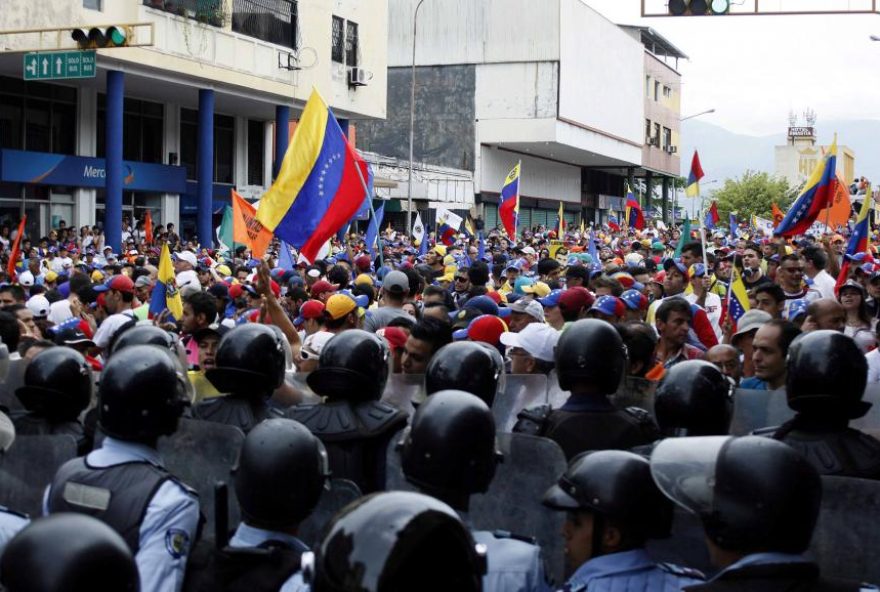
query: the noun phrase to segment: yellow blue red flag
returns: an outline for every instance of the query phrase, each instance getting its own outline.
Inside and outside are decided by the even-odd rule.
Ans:
[[[181,297],[176,284],[176,279],[170,255],[169,247],[166,242],[163,246],[160,254],[157,281],[152,291],[149,309],[149,315],[152,317],[167,309],[176,320],[181,320],[183,313],[183,306]]]
[[[823,160],[817,164],[806,184],[804,189],[788,210],[783,219],[774,230],[774,236],[793,236],[806,232],[817,218],[820,212],[834,203],[834,198],[837,188],[836,164],[837,148],[836,135],[834,140]]]
[[[499,216],[506,231],[508,236],[511,240],[515,240],[518,221],[520,186],[520,180],[521,164],[519,163],[508,173],[501,191],[501,199],[499,207]]]

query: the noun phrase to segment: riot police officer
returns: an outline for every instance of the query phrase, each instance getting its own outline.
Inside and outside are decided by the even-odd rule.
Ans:
[[[722,570],[706,583],[685,588],[692,592],[788,590],[806,591],[859,590],[860,584],[829,580],[821,577],[818,566],[802,555],[808,548],[819,513],[822,486],[818,473],[806,459],[791,447],[772,439],[754,436],[741,437],[707,436],[706,437],[664,439],[655,449],[650,462],[654,480],[665,495],[702,520],[712,562]]]
[[[16,395],[27,411],[13,416],[17,435],[70,434],[76,441],[79,454],[84,454],[91,450],[91,438],[87,437],[78,416],[91,404],[92,383],[90,366],[81,354],[69,347],[52,347],[42,351],[34,357],[25,370],[24,385],[16,390]]]
[[[173,591],[181,588],[190,544],[194,539],[199,516],[199,504],[196,494],[163,467],[156,447],[159,436],[173,434],[188,402],[186,395],[186,378],[167,351],[153,345],[136,345],[119,350],[110,358],[102,374],[98,393],[99,427],[106,436],[101,447],[87,455],[67,462],[58,470],[47,492],[45,506],[46,513],[77,512],[94,516],[106,523],[122,536],[135,557],[140,575],[142,591]]]
[[[498,392],[503,389],[504,361],[497,349],[483,342],[462,341],[448,344],[437,351],[426,368],[425,383],[427,395],[444,390],[461,390],[477,396],[491,407]]]
[[[440,499],[456,510],[469,527],[467,515],[471,495],[486,492],[495,474],[496,465],[502,458],[495,444],[495,423],[492,413],[486,404],[475,396],[462,391],[447,390],[432,394],[416,411],[411,426],[406,432],[399,448],[404,476],[422,492]],[[472,527],[470,531],[477,542],[486,546],[489,567],[482,586],[485,591],[526,591],[549,590],[540,549],[533,541],[516,537],[506,532],[475,531]]]
[[[547,437],[557,442],[569,460],[584,450],[627,449],[654,441],[659,434],[653,421],[645,410],[639,408],[615,409],[608,396],[616,392],[623,377],[626,360],[626,351],[620,335],[610,323],[596,319],[587,319],[574,322],[562,333],[556,347],[555,361],[560,388],[572,394],[559,409],[553,409],[548,405],[527,409],[520,413],[513,431]]]
[[[122,592],[138,592],[138,571],[130,550],[120,535],[101,521],[85,515],[68,513],[45,517],[36,521],[17,535],[8,545],[0,561],[0,583],[7,592],[92,592],[98,590],[110,590]]]
[[[28,516],[0,506],[0,552],[1,554],[8,541],[30,522]],[[5,454],[13,444],[16,436],[15,428],[10,418],[0,411],[0,455]]]
[[[476,542],[452,509],[435,498],[411,492],[391,492],[370,495],[353,502],[337,514],[327,527],[323,539],[313,554],[307,553],[303,559],[304,576],[314,592],[393,592],[403,590],[418,590],[422,592],[479,592],[486,569],[485,549]]]
[[[646,590],[680,590],[682,586],[702,581],[702,574],[698,571],[669,564],[656,564],[644,549],[647,539],[669,537],[672,519],[672,504],[666,500],[652,480],[650,465],[647,460],[631,452],[610,450],[583,453],[575,457],[557,483],[544,494],[543,503],[552,509],[567,512],[563,532],[566,543],[566,559],[570,569],[574,570],[564,589],[568,592],[596,591],[639,592]]]
[[[392,435],[406,424],[406,414],[380,401],[390,371],[390,353],[385,341],[376,335],[362,330],[350,329],[335,336],[324,346],[319,357],[318,368],[309,374],[306,382],[316,394],[325,398],[324,403],[295,406],[288,410],[287,416],[302,423],[326,445],[333,476],[353,480],[364,493],[383,489],[385,481],[385,452]]]
[[[187,581],[187,591],[215,591],[247,589],[253,592],[287,590],[294,585],[287,582],[300,570],[301,555],[309,548],[296,536],[300,523],[311,514],[318,503],[329,475],[329,464],[324,446],[305,426],[286,418],[266,419],[252,429],[244,441],[233,475],[235,491],[243,518],[228,546],[216,553],[205,569],[192,569]]]
[[[731,399],[733,384],[714,364],[700,360],[688,360],[675,365],[668,369],[655,394],[654,405],[655,416],[662,432],[667,436],[677,436],[727,435],[732,412]]]
[[[246,433],[264,419],[283,416],[280,411],[269,406],[269,400],[275,390],[283,383],[286,366],[285,350],[282,336],[265,325],[249,323],[237,327],[227,333],[221,340],[215,358],[216,367],[206,370],[206,378],[221,392],[228,395],[203,400],[191,409],[192,418],[230,425],[240,428]]]
[[[862,401],[867,379],[867,363],[858,346],[852,339],[837,331],[823,330],[805,334],[793,342],[787,359],[786,392],[789,407],[797,412],[794,418],[779,427],[755,431],[782,441],[801,452],[820,474],[876,479],[880,479],[880,441],[858,430],[849,427],[850,420],[865,416],[872,404]]]

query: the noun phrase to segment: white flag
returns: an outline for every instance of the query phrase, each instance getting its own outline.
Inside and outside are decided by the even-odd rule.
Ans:
[[[425,230],[419,213],[418,212],[415,221],[412,228],[413,238],[420,243],[423,239],[425,234]]]
[[[438,226],[444,222],[454,230],[458,231],[463,221],[462,217],[443,207],[437,207],[436,217]]]

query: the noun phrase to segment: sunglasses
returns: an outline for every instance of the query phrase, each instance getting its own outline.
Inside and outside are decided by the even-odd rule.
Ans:
[[[464,282],[468,281],[468,277],[464,276],[460,277],[456,277],[455,280],[460,282]]]

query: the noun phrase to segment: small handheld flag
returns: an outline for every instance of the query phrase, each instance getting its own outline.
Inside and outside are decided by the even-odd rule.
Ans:
[[[521,163],[517,163],[507,176],[501,191],[501,201],[499,205],[499,216],[505,229],[509,238],[514,241],[516,240],[516,233],[518,222],[520,186]]]
[[[697,151],[695,149],[687,182],[686,191],[686,195],[690,197],[695,197],[699,195],[699,181],[704,175]]]
[[[175,320],[181,319],[183,315],[183,306],[181,297],[176,284],[176,279],[167,243],[163,245],[160,255],[157,281],[152,291],[148,314],[152,317],[157,315],[167,308]]]
[[[25,214],[20,221],[17,232],[10,255],[7,270],[7,274],[10,281],[14,281],[17,277],[16,272],[16,266],[20,257],[20,245],[23,238],[27,215]]]
[[[717,207],[717,202],[713,201],[709,209],[706,211],[704,219],[704,227],[710,230],[714,230],[717,224],[720,220],[720,216]]]

